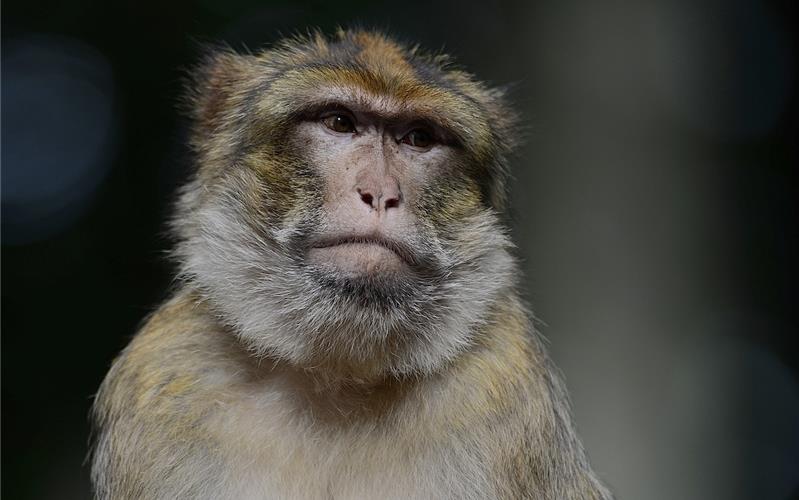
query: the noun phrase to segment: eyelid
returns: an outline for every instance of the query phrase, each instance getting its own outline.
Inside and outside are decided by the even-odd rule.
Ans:
[[[439,143],[444,142],[442,134],[437,127],[421,122],[423,123],[414,123],[408,126],[403,128],[401,133],[400,133],[399,137],[402,138],[415,131],[419,130],[429,135],[435,142]]]
[[[346,117],[354,123],[358,123],[353,113],[346,108],[338,107],[332,107],[330,108],[325,108],[317,112],[317,119],[322,120],[331,116],[341,115]]]
[[[423,122],[414,122],[402,128],[402,137],[413,131],[418,130],[422,130],[428,133],[433,136],[437,136],[436,132],[434,127]]]

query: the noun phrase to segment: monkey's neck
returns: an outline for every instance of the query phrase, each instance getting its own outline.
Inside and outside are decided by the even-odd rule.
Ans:
[[[511,291],[491,308],[488,318],[475,332],[471,344],[451,360],[429,373],[400,376],[382,373],[367,373],[339,365],[298,366],[267,356],[257,356],[247,350],[229,328],[225,337],[226,350],[234,353],[235,370],[245,378],[247,386],[256,391],[267,388],[291,396],[318,417],[332,420],[365,417],[372,419],[391,412],[401,405],[420,398],[429,389],[439,390],[445,386],[466,391],[474,389],[477,396],[482,388],[487,392],[494,392],[497,384],[510,384],[536,364],[536,358],[542,355],[531,340],[528,316],[515,292]],[[470,388],[467,384],[478,384]],[[201,305],[198,309],[208,309]]]
[[[276,390],[285,395],[291,395],[298,404],[305,407],[317,417],[329,420],[335,420],[345,417],[349,419],[359,416],[375,417],[389,411],[396,404],[402,402],[415,387],[424,381],[425,377],[413,376],[401,377],[385,374],[371,376],[338,367],[327,367],[321,366],[307,367],[299,366],[267,356],[255,356],[236,341],[231,347],[238,351],[237,360],[240,372],[247,378],[247,385],[253,390],[265,389]]]

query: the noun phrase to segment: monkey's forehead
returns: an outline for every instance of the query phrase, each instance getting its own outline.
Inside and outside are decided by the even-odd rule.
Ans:
[[[375,90],[383,90],[380,80],[412,81],[423,82],[433,86],[451,87],[474,84],[473,78],[469,74],[454,68],[449,64],[450,58],[444,54],[433,55],[420,50],[418,46],[408,47],[379,32],[371,31],[350,31],[340,30],[332,37],[328,37],[317,31],[308,36],[287,39],[279,43],[275,49],[264,51],[268,58],[287,67],[326,65],[334,67],[355,67],[384,77],[368,83],[375,85]]]

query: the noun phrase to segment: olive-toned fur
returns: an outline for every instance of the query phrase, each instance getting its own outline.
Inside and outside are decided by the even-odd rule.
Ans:
[[[451,65],[445,56],[427,54],[374,32],[341,31],[330,38],[317,33],[291,39],[259,53],[243,55],[224,50],[212,52],[194,74],[186,101],[193,125],[191,144],[198,168],[182,191],[173,224],[181,280],[174,297],[156,311],[114,363],[97,396],[93,413],[96,428],[91,476],[98,499],[143,498],[315,498],[612,499],[593,473],[571,423],[566,392],[516,291],[518,269],[501,216],[506,206],[507,157],[514,147],[515,118],[500,93]],[[332,103],[364,109],[388,123],[411,119],[441,131],[439,147],[413,164],[417,169],[402,196],[407,222],[395,251],[413,270],[399,274],[344,275],[305,258],[317,235],[339,227],[329,207],[338,203],[330,187],[339,181],[320,167],[340,161],[302,132],[317,123],[315,116]]]

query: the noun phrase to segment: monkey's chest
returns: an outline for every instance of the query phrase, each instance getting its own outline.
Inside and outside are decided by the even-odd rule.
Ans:
[[[326,423],[294,418],[286,414],[274,414],[254,421],[251,413],[225,419],[226,425],[217,429],[222,477],[220,497],[242,499],[295,498],[300,499],[372,499],[487,498],[492,496],[487,480],[486,464],[472,459],[458,443],[448,443],[440,436],[433,436],[421,426],[391,429],[373,427],[366,424],[349,427],[331,427]]]

